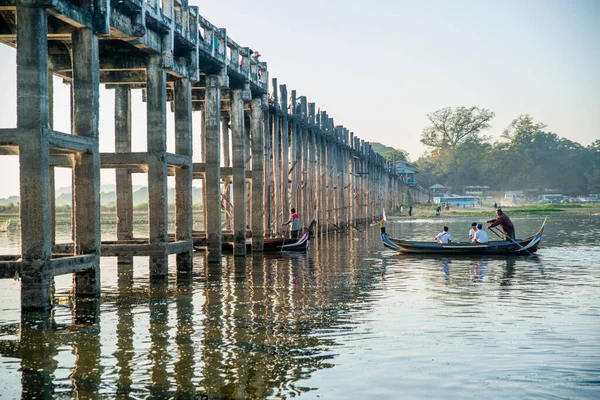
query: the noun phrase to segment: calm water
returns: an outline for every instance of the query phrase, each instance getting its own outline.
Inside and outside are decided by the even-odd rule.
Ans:
[[[19,284],[12,280],[0,280],[0,398],[32,397],[41,390],[57,398],[238,398],[384,398],[599,398],[600,389],[600,216],[550,216],[539,256],[516,258],[453,258],[402,256],[381,247],[376,226],[350,237],[333,235],[314,242],[310,254],[279,254],[236,259],[226,255],[222,268],[206,267],[202,254],[195,255],[195,269],[189,277],[172,275],[166,283],[149,283],[147,260],[135,258],[134,265],[117,264],[116,258],[102,258],[102,301],[73,304],[69,296],[70,277],[56,278],[56,306],[51,319],[20,325]],[[405,220],[387,226],[391,236],[428,239],[436,234],[444,223],[457,241],[466,238],[471,219]],[[534,233],[541,226],[542,217],[513,218],[519,238]],[[0,233],[0,249],[3,254],[18,248],[18,238]]]

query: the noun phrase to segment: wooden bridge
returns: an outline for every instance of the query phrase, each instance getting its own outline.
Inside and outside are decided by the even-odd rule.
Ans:
[[[318,233],[344,229],[376,219],[383,208],[427,201],[427,193],[418,188],[405,186],[381,156],[373,152],[368,142],[360,139],[311,102],[273,79],[270,93],[268,67],[247,47],[243,47],[200,15],[197,8],[178,0],[0,0],[0,42],[17,49],[17,127],[0,130],[0,155],[19,155],[21,254],[0,256],[0,279],[21,275],[21,309],[48,309],[51,304],[51,281],[56,275],[73,274],[75,296],[100,296],[100,256],[118,256],[122,261],[135,256],[150,256],[150,277],[163,279],[168,273],[168,255],[177,254],[177,270],[190,270],[194,239],[204,238],[208,262],[220,262],[224,231],[233,238],[235,255],[245,255],[248,230],[252,236],[252,251],[262,251],[264,236],[283,234],[281,226],[291,206],[298,210],[305,227],[313,216],[318,220]],[[69,247],[54,244],[54,167],[71,167],[73,179],[73,242]],[[101,242],[100,209],[100,168],[116,168],[117,214],[117,241]],[[132,173],[147,173],[149,190],[149,234],[146,239],[133,236]],[[99,85],[115,90],[115,153],[99,152]],[[71,133],[53,130],[53,76],[61,77],[71,88]],[[143,89],[147,110],[147,149],[143,152],[132,152],[132,90]],[[204,232],[192,232],[192,180],[203,179]],[[192,112],[202,112],[201,136],[202,155],[200,164],[192,162]],[[176,177],[176,234],[168,236],[168,176]],[[170,103],[175,122],[175,153],[167,152],[167,107]]]

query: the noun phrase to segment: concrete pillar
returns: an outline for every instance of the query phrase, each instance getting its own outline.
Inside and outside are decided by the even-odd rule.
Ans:
[[[160,250],[156,250],[150,257],[150,278],[168,277],[168,259],[166,246],[168,238],[168,210],[167,165],[165,161],[166,151],[166,72],[162,65],[162,55],[150,55],[147,70],[147,134],[148,152],[151,157],[148,167],[149,205],[149,236],[150,244],[157,245]]]
[[[128,240],[133,238],[133,202],[132,175],[129,170],[121,168],[116,170],[116,197],[117,219],[117,240]],[[116,153],[127,153],[131,152],[131,137],[132,123],[131,100],[131,89],[124,85],[117,85],[115,89],[115,147]]]
[[[176,169],[175,174],[176,227],[175,237],[176,241],[192,241],[192,179],[193,181],[192,154],[193,150],[192,143],[192,108],[191,85],[190,80],[185,78],[175,79],[174,87],[175,103],[175,150],[177,154],[189,157],[189,164],[185,167]],[[177,271],[188,271],[192,269],[192,251],[190,247],[190,251],[177,254]]]
[[[264,155],[263,132],[263,119],[262,98],[257,98],[252,100],[251,105],[251,133],[252,155],[252,217],[251,221],[252,237],[252,250],[258,252],[262,252],[264,248],[265,225],[264,188]]]
[[[51,308],[50,293],[50,276],[48,265],[51,254],[51,226],[49,160],[49,144],[41,130],[48,126],[47,14],[44,8],[18,6],[17,11],[18,22],[17,27],[17,126],[27,138],[20,143],[20,189],[21,251],[23,260],[21,290],[21,309],[47,309]]]
[[[98,256],[92,269],[76,273],[74,277],[74,291],[77,297],[82,295],[100,297],[100,273],[99,266],[100,244],[100,160],[98,146],[99,98],[99,69],[98,36],[90,29],[85,28],[74,31],[72,35],[73,93],[73,135],[95,138],[94,152],[88,153],[75,153],[75,159],[73,171],[74,219],[75,248],[77,254],[85,254],[94,253]]]
[[[222,147],[223,161],[222,165],[225,167],[231,167],[230,146],[230,139],[229,126],[230,118],[228,113],[224,112],[221,116],[221,125]],[[232,214],[233,210],[231,204],[231,177],[223,178],[223,196],[222,207],[225,211],[225,229],[232,230]]]
[[[222,251],[221,248],[222,234],[221,219],[221,203],[220,186],[221,182],[220,169],[220,134],[221,112],[221,83],[219,75],[208,75],[206,79],[206,84],[205,109],[203,117],[205,129],[205,137],[203,149],[205,147],[205,174],[204,187],[205,199],[204,206],[206,219],[205,220],[205,226],[207,237],[207,258],[208,262],[215,263],[221,262]]]
[[[234,217],[234,256],[242,256],[246,255],[246,168],[246,139],[244,122],[244,102],[246,95],[242,89],[235,89],[231,91],[231,127],[232,131],[233,191]]]

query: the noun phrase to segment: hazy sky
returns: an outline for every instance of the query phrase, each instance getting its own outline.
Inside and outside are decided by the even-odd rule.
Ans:
[[[548,125],[547,130],[587,146],[600,135],[600,1],[409,1],[307,0],[300,2],[269,0],[243,0],[210,1],[190,0],[190,4],[198,4],[201,15],[217,26],[227,28],[228,35],[239,44],[259,51],[267,62],[270,75],[307,98],[361,138],[407,150],[413,162],[425,151],[419,140],[428,113],[447,106],[476,106],[490,109],[496,113],[492,129],[487,133],[495,137],[519,114],[527,113]],[[14,127],[16,123],[15,51],[0,44],[0,127]],[[101,90],[101,151],[113,150],[113,93]],[[1,184],[0,197],[18,193],[18,174],[14,157],[0,157]],[[68,131],[69,123],[67,87],[57,80],[55,129]],[[144,147],[145,113],[138,93],[134,115],[136,123],[134,146]],[[59,186],[68,181],[68,174],[63,173],[56,179]],[[103,184],[112,179],[103,175]]]

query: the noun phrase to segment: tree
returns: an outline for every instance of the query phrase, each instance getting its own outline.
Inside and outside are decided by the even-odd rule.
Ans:
[[[507,128],[505,128],[501,136],[505,139],[512,140],[516,136],[520,134],[529,133],[537,133],[542,132],[547,125],[540,122],[534,122],[533,118],[528,114],[522,114],[515,118]]]
[[[394,149],[384,152],[382,155],[386,160],[391,161],[395,160],[396,161],[407,161],[408,163],[408,152],[404,150],[398,149]]]
[[[438,149],[448,147],[452,149],[468,140],[480,138],[479,134],[491,126],[490,122],[496,114],[486,109],[480,109],[477,107],[458,107],[455,109],[448,107],[436,111],[427,115],[431,125],[424,128],[421,138],[421,142],[427,146]]]

